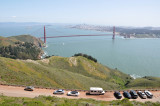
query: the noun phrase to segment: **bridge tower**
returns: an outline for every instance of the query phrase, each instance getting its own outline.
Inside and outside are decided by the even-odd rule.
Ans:
[[[44,28],[44,42],[46,45],[46,36],[45,25]]]
[[[113,26],[113,35],[112,39],[115,39],[115,26]]]

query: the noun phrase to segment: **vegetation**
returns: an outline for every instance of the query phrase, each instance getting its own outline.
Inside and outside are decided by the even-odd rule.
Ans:
[[[140,78],[133,80],[130,76],[123,73],[115,69],[111,69],[93,61],[88,59],[81,56],[71,57],[67,58],[65,57],[53,56],[51,57],[46,59],[33,61],[35,60],[16,60],[8,58],[0,57],[0,82],[4,84],[12,84],[30,86],[28,85],[43,87],[61,88],[70,89],[80,89],[87,90],[91,87],[94,86],[101,87],[107,90],[117,90],[131,88],[160,88],[160,78],[152,77],[148,77]]]
[[[131,77],[117,70],[114,70],[104,66],[98,63],[96,63],[92,61],[80,56],[67,58],[63,57],[54,56],[47,59],[39,60],[35,61],[31,60],[17,60],[1,57],[0,58],[0,82],[6,84],[26,85],[30,85],[44,87],[62,88],[71,89],[88,89],[92,86],[97,86],[102,87],[105,89],[120,89],[125,88],[125,85],[127,81],[131,80]]]
[[[34,37],[30,35],[19,35],[19,36],[5,37],[1,37],[0,35],[0,47],[5,46],[14,45],[16,41],[17,42],[23,42],[24,43],[25,42],[32,43],[38,47],[42,47],[43,46],[43,42],[41,40]]]
[[[160,78],[156,77],[146,76],[142,78],[138,78],[136,79],[131,81],[127,86],[127,87],[132,88],[140,88],[138,89],[143,88],[152,88],[157,89],[155,88],[160,88]]]
[[[32,60],[40,59],[40,55],[42,51],[41,50],[41,49],[36,46],[32,43],[25,42],[25,43],[18,42],[14,42],[16,43],[12,46],[13,45],[5,46],[0,47],[0,56],[9,58],[18,59],[34,59]]]
[[[127,99],[120,100],[108,101],[99,101],[91,99],[73,99],[61,98],[49,96],[40,96],[33,98],[17,97],[9,97],[1,95],[0,98],[0,105],[7,106],[13,105],[14,106],[54,106],[52,105],[57,106],[100,106],[113,105],[128,106],[132,106],[136,105],[141,106],[159,106],[160,104],[160,102],[153,103],[151,102],[147,102],[143,103],[134,101],[130,101]]]
[[[79,53],[74,55],[75,56],[82,56],[86,58],[95,62],[97,62],[97,59],[93,58],[93,57],[86,54]]]
[[[0,56],[14,59],[32,59],[37,60],[35,59],[40,59],[43,52],[40,47],[44,46],[43,45],[43,42],[41,40],[29,35],[18,35],[20,36],[15,36],[4,38],[6,37],[0,37]]]

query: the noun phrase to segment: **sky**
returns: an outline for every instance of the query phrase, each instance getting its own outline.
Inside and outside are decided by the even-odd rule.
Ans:
[[[82,24],[87,24],[106,25],[127,26],[153,26],[160,27],[160,0],[0,0],[0,22],[38,22],[57,23],[61,23]]]

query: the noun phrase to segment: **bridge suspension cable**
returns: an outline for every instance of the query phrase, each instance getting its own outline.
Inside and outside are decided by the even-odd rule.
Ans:
[[[46,39],[49,38],[56,38],[69,37],[76,37],[89,36],[103,36],[112,35],[112,39],[115,39],[115,34],[116,36],[115,31],[115,25],[113,28],[113,34],[97,34],[93,35],[95,34],[82,35],[73,35],[59,36],[48,36],[50,37],[46,36],[46,30],[44,25],[44,37],[39,37],[40,39],[44,39],[44,43],[46,44]]]

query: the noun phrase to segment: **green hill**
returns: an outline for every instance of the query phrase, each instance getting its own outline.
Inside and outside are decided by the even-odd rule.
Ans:
[[[155,88],[160,88],[160,78],[156,77],[146,76],[142,78],[138,78],[136,79],[131,81],[127,86],[127,87],[132,88],[140,88],[138,89],[143,88],[141,89],[145,88],[149,88],[153,89],[151,88],[157,89]]]
[[[43,45],[43,42],[41,40],[29,35],[18,35],[20,36],[15,36],[4,38],[6,37],[0,37],[0,56],[9,58],[18,59],[34,59],[32,60],[40,59],[42,54],[44,53],[40,47],[44,46]]]
[[[39,39],[37,39],[37,38],[30,35],[19,35],[19,36],[5,37],[1,37],[0,35],[0,47],[5,46],[14,45],[16,41],[17,42],[25,42],[32,43],[39,47],[42,47],[43,46],[43,42]]]
[[[98,63],[96,63],[92,61],[80,56],[76,57],[71,57],[67,58],[63,57],[53,56],[53,57],[46,59],[34,61],[32,60],[17,60],[1,57],[0,58],[0,82],[3,83],[8,84],[25,85],[29,85],[45,87],[61,88],[74,89],[89,89],[89,87],[93,86],[102,87],[105,89],[122,89],[127,82],[127,81],[131,80],[131,77],[117,70],[114,70],[104,66]]]

